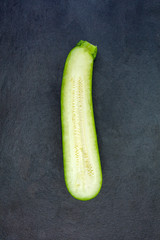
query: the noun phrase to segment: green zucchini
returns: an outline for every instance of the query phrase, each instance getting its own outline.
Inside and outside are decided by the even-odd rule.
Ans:
[[[102,184],[102,173],[99,152],[94,117],[92,97],[92,81],[93,63],[97,53],[97,47],[86,41],[81,40],[70,52],[66,60],[63,75],[61,90],[61,115],[62,137],[63,154],[64,176],[67,189],[74,198],[85,201],[94,198],[100,191]]]

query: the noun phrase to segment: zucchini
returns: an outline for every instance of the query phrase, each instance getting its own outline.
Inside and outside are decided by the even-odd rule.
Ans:
[[[102,173],[99,152],[94,117],[92,97],[92,81],[93,63],[97,53],[97,47],[86,41],[81,40],[70,52],[66,60],[63,75],[61,90],[61,116],[62,136],[63,156],[64,176],[67,189],[74,198],[85,201],[94,198],[100,191],[102,184]]]

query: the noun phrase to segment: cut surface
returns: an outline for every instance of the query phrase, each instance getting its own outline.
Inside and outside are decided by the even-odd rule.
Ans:
[[[65,181],[69,192],[76,198],[82,200],[88,200],[96,196],[100,190],[102,183],[102,176],[100,160],[95,126],[94,119],[92,99],[92,81],[93,61],[95,57],[97,48],[89,43],[81,41],[80,44],[71,51],[66,61],[63,77],[61,95],[61,107],[62,129],[63,152]]]

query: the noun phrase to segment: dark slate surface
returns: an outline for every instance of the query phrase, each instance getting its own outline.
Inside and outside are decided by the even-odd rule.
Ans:
[[[140,0],[131,1],[125,0],[110,0],[106,1],[86,0],[77,1],[73,0],[20,0],[0,0],[0,7],[0,240],[97,240],[160,240],[160,234],[160,71],[160,1]],[[94,66],[93,87],[93,96],[95,116],[103,173],[103,186],[99,195],[91,201],[83,202],[76,200],[70,196],[66,189],[63,174],[60,114],[60,91],[63,68],[67,54],[81,38],[99,46],[98,53]]]

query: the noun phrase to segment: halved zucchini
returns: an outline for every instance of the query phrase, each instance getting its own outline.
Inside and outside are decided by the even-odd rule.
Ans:
[[[102,183],[102,175],[100,159],[95,125],[93,108],[92,97],[92,79],[93,63],[97,53],[97,47],[86,41],[81,40],[70,52],[66,60],[63,75],[61,90],[61,115],[62,135],[63,155],[64,175],[67,188],[71,195],[77,199],[82,200],[88,200],[94,198],[100,191]]]

